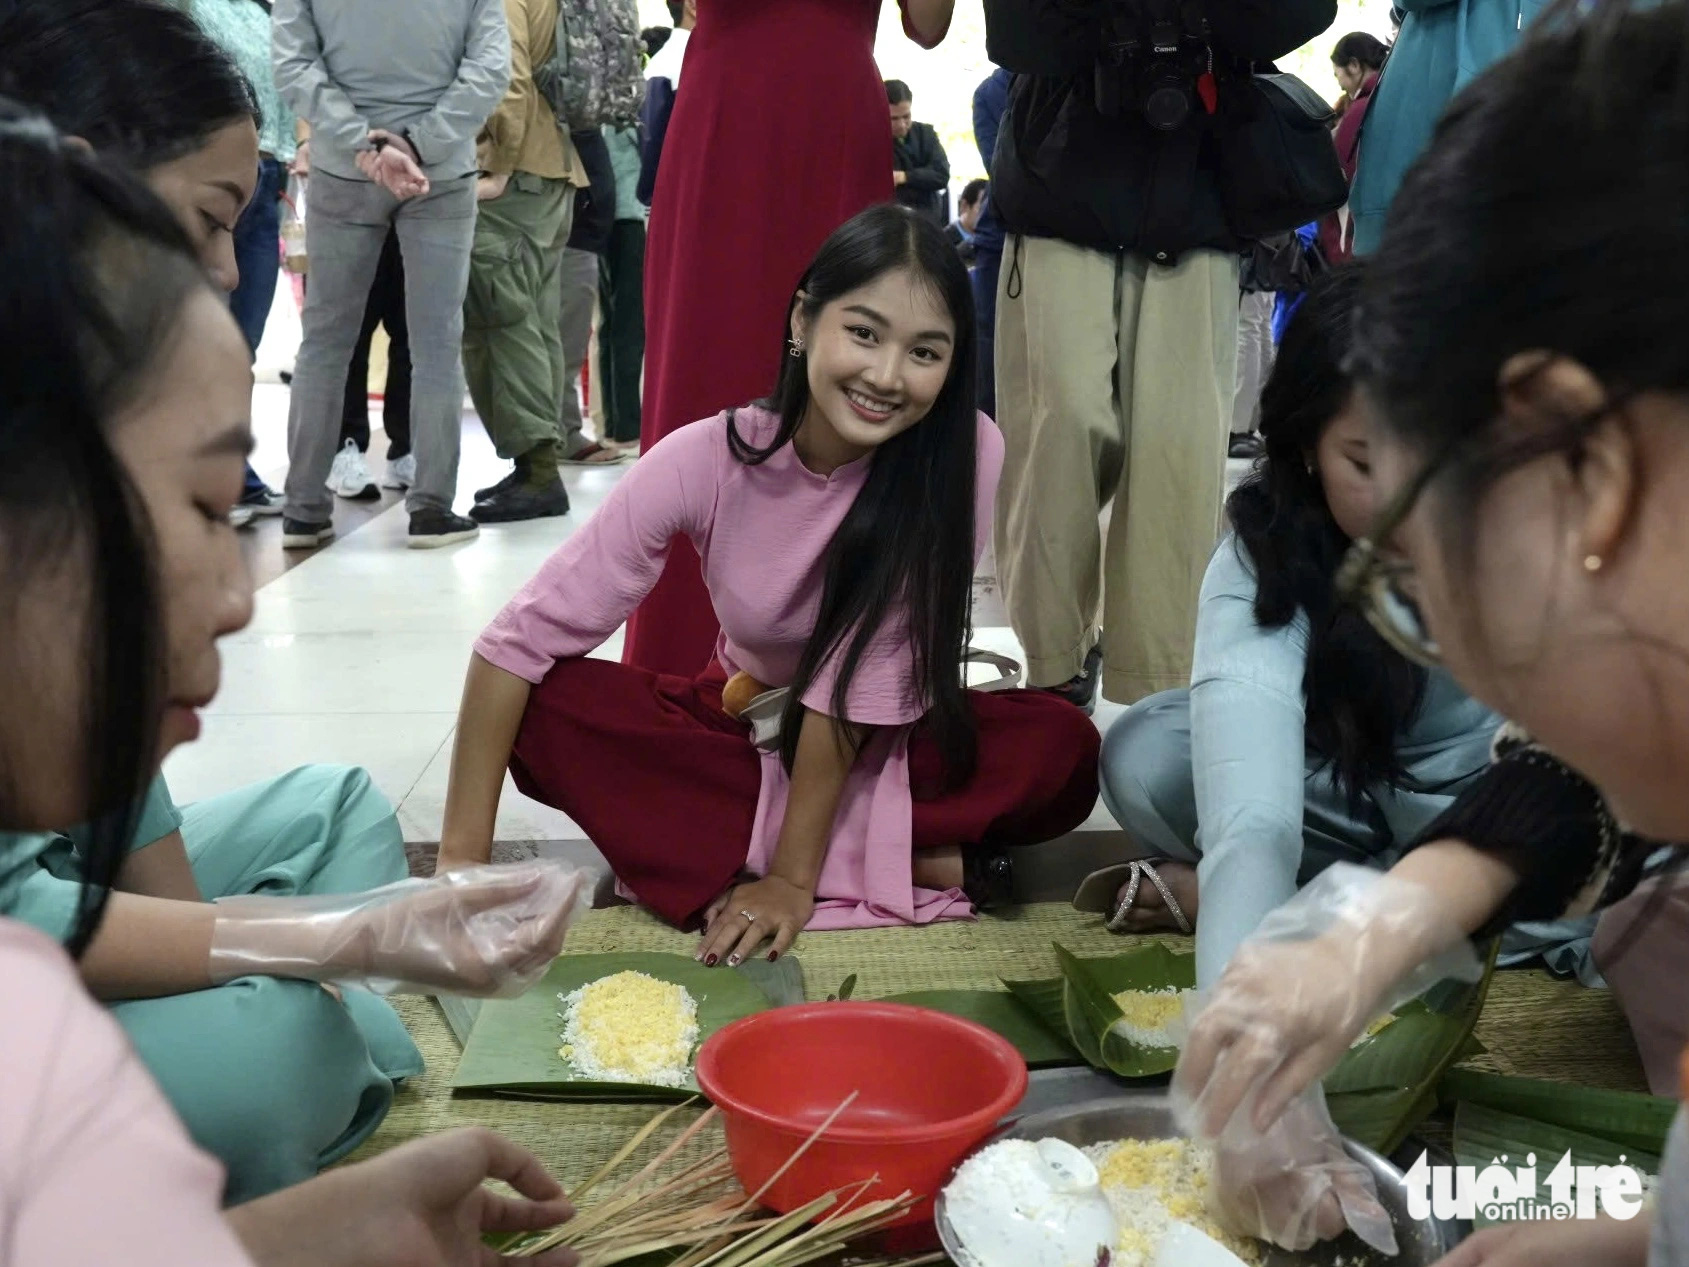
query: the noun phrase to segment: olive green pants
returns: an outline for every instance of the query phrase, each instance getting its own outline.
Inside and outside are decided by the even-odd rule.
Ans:
[[[1047,238],[1010,237],[1002,262],[995,345],[998,418],[1007,448],[997,499],[995,557],[1011,624],[1027,655],[1029,685],[1055,686],[1078,674],[1088,653],[1101,641],[1105,697],[1125,703],[1189,683],[1198,595],[1219,527],[1236,376],[1239,260],[1219,251],[1192,250],[1172,266],[1156,265],[1128,253],[1098,251]],[[1113,503],[1105,544],[1099,516]]]
[[[558,441],[559,404],[564,389],[557,372],[563,360],[559,319],[559,267],[573,220],[575,188],[566,181],[516,172],[502,197],[479,203],[464,312],[463,360],[470,396],[500,457],[511,460],[546,442]]]

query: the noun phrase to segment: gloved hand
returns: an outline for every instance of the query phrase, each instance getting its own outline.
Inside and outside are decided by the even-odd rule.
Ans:
[[[1296,1099],[1266,1132],[1256,1132],[1240,1112],[1216,1142],[1213,1188],[1217,1216],[1232,1229],[1300,1253],[1351,1228],[1365,1243],[1393,1258],[1399,1251],[1390,1217],[1379,1202],[1373,1177],[1363,1166],[1347,1155],[1317,1086]]]
[[[1463,931],[1441,911],[1437,897],[1427,888],[1352,864],[1335,864],[1268,917],[1239,949],[1217,984],[1208,992],[1185,1043],[1172,1085],[1196,1136],[1220,1138],[1242,1106],[1248,1105],[1251,1131],[1260,1135],[1301,1094],[1332,1068],[1370,1022],[1444,978],[1478,981],[1483,969]]]
[[[218,900],[210,956],[211,979],[217,984],[242,976],[263,975],[362,985],[382,992],[447,993],[480,996],[516,996],[541,976],[558,955],[585,879],[580,871],[553,861],[461,868],[428,880],[410,879],[362,893],[304,897],[243,896]]]

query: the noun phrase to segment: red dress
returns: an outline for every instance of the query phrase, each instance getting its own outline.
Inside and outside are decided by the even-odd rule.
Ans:
[[[788,307],[803,272],[828,234],[857,213],[892,197],[892,142],[885,92],[872,55],[881,0],[701,0],[659,166],[649,225],[646,262],[646,352],[642,444],[646,450],[675,429],[769,394],[779,372]],[[709,662],[719,630],[692,545],[677,539],[664,575],[629,623],[623,661],[654,671],[695,678]]]

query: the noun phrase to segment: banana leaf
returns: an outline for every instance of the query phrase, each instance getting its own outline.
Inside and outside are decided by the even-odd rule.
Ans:
[[[1574,1166],[1629,1165],[1649,1175],[1658,1175],[1662,1158],[1656,1153],[1630,1148],[1609,1139],[1463,1101],[1456,1105],[1452,1144],[1458,1164],[1480,1170],[1505,1156],[1507,1167],[1530,1165],[1534,1155],[1539,1193],[1546,1191],[1545,1178],[1569,1151]],[[1491,1224],[1480,1209],[1474,1211],[1474,1227],[1481,1228]],[[1583,1089],[1567,1086],[1567,1092]]]
[[[1445,1103],[1463,1102],[1612,1141],[1640,1153],[1661,1155],[1678,1107],[1674,1100],[1648,1095],[1453,1068],[1444,1076],[1438,1092]]]
[[[1029,981],[1001,980],[1004,986],[1026,1010],[1036,1017],[1049,1033],[1072,1045],[1067,1028],[1064,1006],[1064,985],[1061,977]]]
[[[684,987],[697,1002],[700,1044],[730,1022],[770,1008],[770,997],[748,976],[735,969],[707,968],[686,956],[641,952],[560,956],[542,980],[516,999],[486,1001],[478,1014],[452,1084],[454,1090],[547,1100],[677,1101],[700,1093],[692,1076],[681,1088],[583,1080],[559,1054],[563,1024],[559,996],[590,982],[623,971],[637,971]]]
[[[1481,1168],[1506,1155],[1509,1165],[1528,1165],[1528,1155],[1535,1154],[1540,1174],[1545,1174],[1569,1150],[1576,1165],[1607,1165],[1628,1164],[1648,1174],[1657,1174],[1661,1163],[1660,1153],[1631,1148],[1607,1138],[1463,1101],[1455,1105],[1453,1147],[1458,1163]]]
[[[1178,1046],[1153,1047],[1136,1044],[1121,1031],[1122,1014],[1112,995],[1128,990],[1194,989],[1195,982],[1194,954],[1175,952],[1158,943],[1147,943],[1120,955],[1081,960],[1058,943],[1055,948],[1063,976],[1063,1005],[1068,1035],[1082,1056],[1094,1066],[1128,1078],[1152,1077],[1170,1072],[1177,1065]]]
[[[1004,991],[952,989],[911,992],[890,996],[880,1001],[921,1006],[976,1022],[1009,1040],[1018,1050],[1030,1069],[1080,1065],[1084,1062],[1071,1043],[1051,1031],[1012,994]]]
[[[1434,1087],[1411,1087],[1350,1092],[1327,1096],[1327,1105],[1334,1123],[1341,1134],[1378,1152],[1393,1152],[1413,1129],[1435,1110],[1437,1103]]]
[[[1439,1084],[1448,1068],[1470,1050],[1472,1032],[1486,1000],[1499,943],[1491,942],[1483,977],[1474,985],[1442,984],[1397,1010],[1396,1019],[1374,1035],[1351,1048],[1324,1081],[1328,1107],[1340,1132],[1388,1156],[1437,1105]]]
[[[1458,1051],[1468,1032],[1462,1016],[1435,1013],[1416,1000],[1399,1011],[1382,1031],[1354,1045],[1323,1081],[1327,1094],[1402,1089],[1419,1082],[1429,1060],[1452,1044]]]
[[[743,962],[733,970],[752,981],[776,1007],[803,1004],[806,1000],[806,985],[804,972],[798,957],[788,953],[770,964],[765,957],[756,956]]]

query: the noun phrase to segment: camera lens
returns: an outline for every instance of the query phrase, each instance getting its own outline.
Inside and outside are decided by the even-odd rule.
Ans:
[[[1191,109],[1190,90],[1184,83],[1161,80],[1150,85],[1144,99],[1145,116],[1152,127],[1165,131],[1177,130],[1186,121]]]

